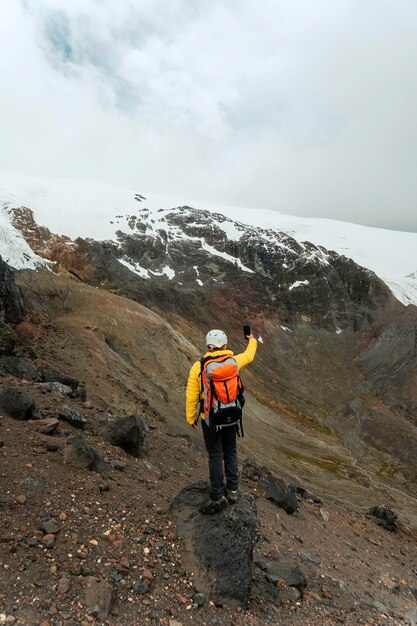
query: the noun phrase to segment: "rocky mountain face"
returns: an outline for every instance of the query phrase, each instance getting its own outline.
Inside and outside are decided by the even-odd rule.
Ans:
[[[22,320],[24,313],[24,304],[20,293],[17,287],[16,287],[12,270],[0,257],[0,321],[8,323],[16,324]]]
[[[16,337],[10,325],[19,323],[22,319],[24,314],[24,306],[21,294],[15,284],[12,269],[0,258],[0,353],[9,354],[13,352],[16,342]]]
[[[300,244],[287,235],[237,223],[221,215],[185,207],[151,213],[146,209],[140,209],[137,215],[118,216],[114,219],[121,228],[117,233],[118,242],[98,242],[78,239],[73,242],[53,234],[46,228],[37,226],[29,208],[14,209],[13,222],[37,253],[59,264],[78,277],[95,285],[106,285],[130,297],[136,294],[150,301],[155,300],[149,292],[168,291],[170,297],[162,299],[161,306],[171,310],[180,308],[185,295],[204,300],[219,297],[228,299],[242,310],[252,314],[277,315],[283,324],[310,323],[329,330],[358,329],[365,322],[372,322],[376,317],[375,312],[386,306],[391,297],[388,289],[373,273],[357,265],[351,260],[309,243]]]
[[[389,501],[399,488],[403,509],[411,518],[417,514],[412,494],[417,480],[416,389],[416,308],[401,305],[376,275],[347,258],[307,242],[301,244],[283,233],[247,226],[217,214],[185,207],[150,212],[140,197],[136,214],[114,216],[117,240],[68,239],[36,224],[29,208],[14,209],[14,223],[36,253],[48,259],[56,275],[47,271],[19,273],[17,280],[30,310],[54,320],[37,349],[45,357],[50,335],[78,347],[78,374],[104,400],[128,408],[135,396],[150,404],[175,430],[183,429],[183,391],[189,367],[202,350],[207,327],[226,328],[231,346],[237,352],[244,347],[240,329],[248,320],[260,341],[257,359],[244,377],[250,394],[247,413],[246,442],[251,450],[288,474],[301,473],[315,487],[325,482],[335,498],[359,504],[370,487],[378,483]],[[65,345],[53,355],[65,366],[70,365]],[[132,314],[130,301],[142,304],[142,313]],[[82,286],[100,287],[96,298]],[[129,300],[109,301],[109,292]]]

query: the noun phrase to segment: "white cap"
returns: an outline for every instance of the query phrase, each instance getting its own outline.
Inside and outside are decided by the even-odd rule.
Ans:
[[[209,347],[215,347],[220,348],[227,343],[227,335],[221,330],[215,329],[208,332],[206,336],[206,345]]]

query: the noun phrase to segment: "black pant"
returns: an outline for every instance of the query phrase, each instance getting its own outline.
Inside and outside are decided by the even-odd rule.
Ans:
[[[205,424],[205,420],[202,420],[202,426],[206,449],[208,453],[211,492],[210,496],[212,500],[217,500],[225,495],[224,476],[226,477],[226,486],[229,491],[235,491],[238,487],[238,470],[236,440],[236,426],[231,426],[220,429],[216,432],[212,432],[209,427]],[[224,463],[224,475],[223,472],[223,462]]]

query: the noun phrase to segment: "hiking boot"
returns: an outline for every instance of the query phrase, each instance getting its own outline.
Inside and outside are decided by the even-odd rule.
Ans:
[[[228,501],[230,504],[234,504],[237,503],[238,497],[238,492],[236,489],[235,491],[231,490],[226,493],[226,497]]]
[[[204,515],[209,515],[214,514],[221,511],[227,507],[228,503],[227,497],[223,496],[219,499],[214,501],[210,499],[207,503],[200,508],[200,512]]]

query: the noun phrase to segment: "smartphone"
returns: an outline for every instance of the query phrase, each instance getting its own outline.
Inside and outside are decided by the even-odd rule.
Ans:
[[[251,333],[251,330],[249,325],[245,325],[243,326],[243,330],[244,338],[246,339],[248,335],[252,334]]]

